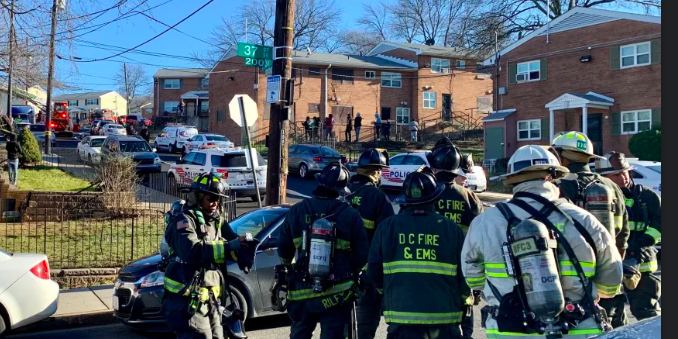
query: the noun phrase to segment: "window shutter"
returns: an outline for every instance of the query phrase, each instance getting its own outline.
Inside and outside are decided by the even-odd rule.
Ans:
[[[610,56],[611,70],[619,70],[620,68],[620,46],[613,46],[611,47],[610,48]]]
[[[661,127],[661,109],[653,109],[652,112],[652,128]]]
[[[612,113],[612,124],[611,129],[612,127],[611,133],[613,136],[617,136],[621,135],[622,126],[621,125],[621,113]]]
[[[517,82],[516,75],[517,77],[517,64],[513,63],[514,64],[509,64],[509,83],[512,84],[516,84]]]
[[[183,88],[183,79],[180,79],[179,82],[179,89]]]
[[[101,104],[99,102],[99,98],[97,98],[96,101],[96,105],[97,105]]]
[[[661,64],[661,39],[657,39],[652,41],[651,42],[651,54],[652,64],[654,65]]]
[[[547,58],[546,60],[545,58],[540,60],[540,80],[542,81],[547,80],[548,71],[547,68]]]
[[[541,120],[541,140],[545,140],[549,142],[550,144],[550,128],[549,130],[550,123],[550,119],[548,118],[544,118],[542,119]]]

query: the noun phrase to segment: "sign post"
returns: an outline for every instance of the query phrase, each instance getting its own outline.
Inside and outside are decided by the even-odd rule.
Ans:
[[[249,127],[252,126],[258,117],[258,112],[256,103],[247,95],[236,95],[231,101],[229,105],[229,113],[232,120],[240,127],[244,127],[246,135],[247,149],[250,159],[250,165],[253,178],[256,195],[259,208],[262,208],[262,201],[260,193],[257,172],[254,165],[254,155],[252,151],[252,145],[251,143]]]

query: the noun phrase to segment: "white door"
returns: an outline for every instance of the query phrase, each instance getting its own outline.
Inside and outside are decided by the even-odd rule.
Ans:
[[[195,159],[196,159],[197,153],[191,152],[183,158],[183,163],[176,166],[177,173],[179,176],[179,181],[184,184],[190,184],[196,176],[197,171],[197,167],[194,163]]]

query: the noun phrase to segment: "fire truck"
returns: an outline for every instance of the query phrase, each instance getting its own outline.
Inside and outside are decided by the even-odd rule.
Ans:
[[[79,132],[79,125],[74,125],[73,121],[68,112],[68,102],[54,102],[54,109],[49,129],[54,131],[57,137],[63,136],[64,137],[72,137],[74,132]]]

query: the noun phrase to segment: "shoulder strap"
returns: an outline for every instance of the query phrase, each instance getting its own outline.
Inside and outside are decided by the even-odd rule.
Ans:
[[[511,210],[506,203],[500,202],[495,205],[499,210],[507,221],[508,221],[507,231],[507,239],[510,239],[510,230],[514,227],[521,222],[521,220],[517,218],[513,212]]]
[[[603,319],[601,318],[600,313],[595,311],[597,307],[592,295],[592,280],[586,278],[583,268],[574,251],[569,242],[560,230],[547,218],[545,214],[541,213],[524,201],[519,199],[514,199],[509,202],[526,211],[535,219],[541,222],[556,235],[558,243],[560,244],[567,254],[572,264],[585,291],[585,298],[592,310],[595,318],[598,324],[602,324]]]
[[[352,199],[352,197],[356,195],[360,192],[369,187],[372,186],[376,187],[377,186],[370,182],[369,182],[367,183],[366,183],[362,186],[350,194],[351,195],[346,196],[346,202],[347,200],[350,204],[351,206],[356,207],[351,203],[350,203],[350,199]]]

